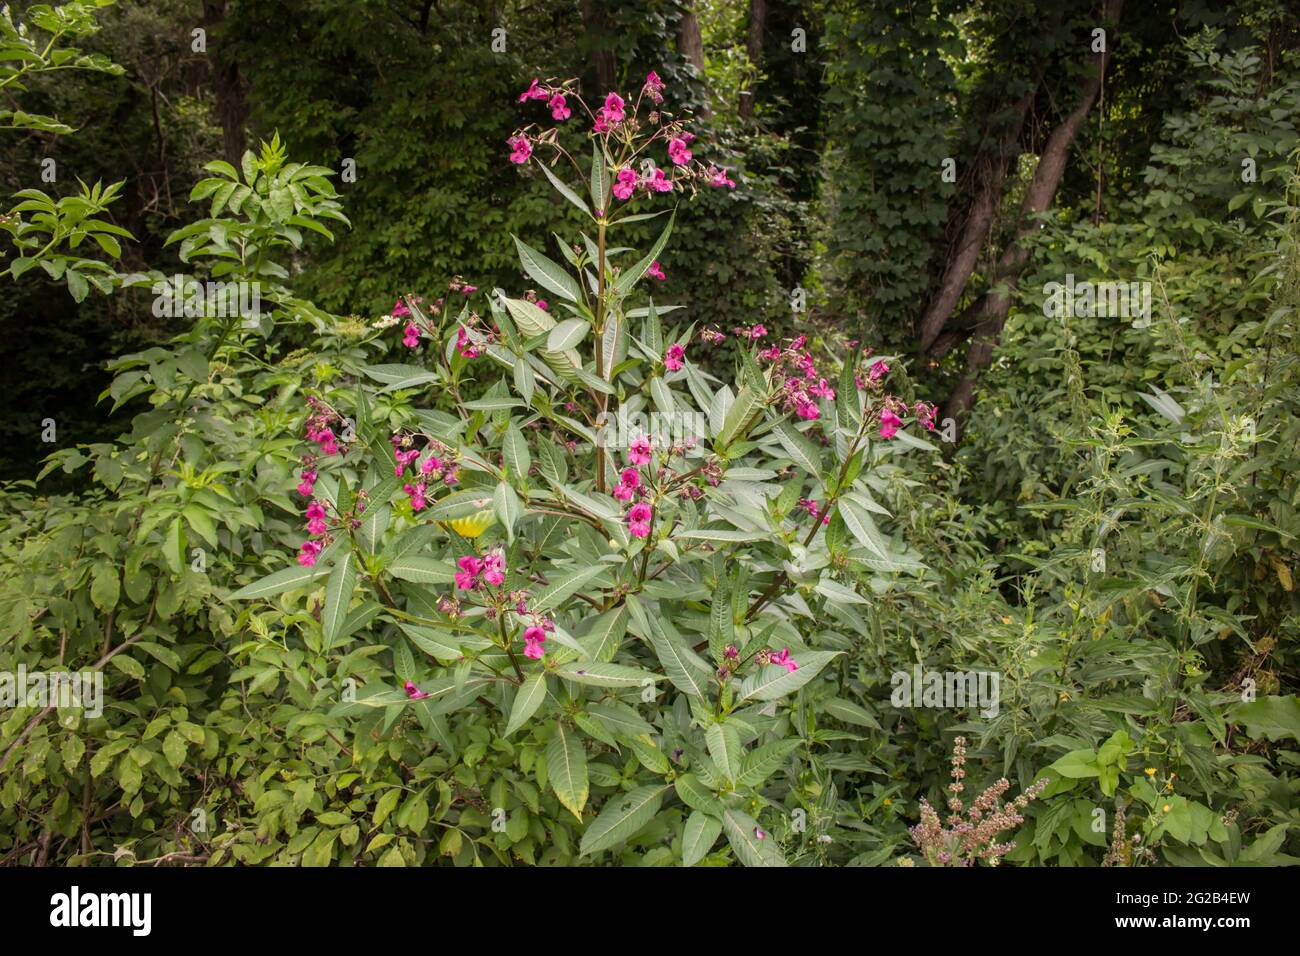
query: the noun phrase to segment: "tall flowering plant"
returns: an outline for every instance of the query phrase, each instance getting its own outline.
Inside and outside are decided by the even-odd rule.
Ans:
[[[573,83],[535,80],[520,94],[521,108],[542,115],[509,137],[507,161],[540,171],[592,227],[556,243],[564,264],[516,236],[520,265],[536,290],[479,290],[457,276],[440,295],[403,294],[373,335],[400,335],[410,362],[363,366],[307,399],[301,466],[294,479],[305,519],[298,563],[236,591],[235,599],[312,599],[324,648],[378,645],[391,651],[391,681],[366,683],[333,710],[359,733],[383,733],[403,716],[419,721],[454,784],[492,798],[441,802],[432,822],[496,849],[529,858],[571,846],[584,858],[668,844],[673,861],[781,865],[820,835],[811,760],[824,736],[806,708],[836,694],[827,670],[860,653],[861,606],[892,577],[921,567],[908,546],[880,527],[890,456],[930,445],[919,435],[933,426],[933,407],[907,404],[888,392],[889,362],[857,349],[835,356],[804,337],[773,343],[763,326],[664,325],[675,309],[644,295],[649,284],[669,283],[666,255],[676,196],[702,186],[732,188],[732,174],[699,158],[708,151],[665,106],[665,86],[653,72],[633,96],[614,91],[589,104]],[[722,382],[696,360],[729,335],[743,344],[732,381]],[[659,238],[642,254],[610,242],[619,226],[666,216]],[[487,749],[508,755],[508,766],[476,778]]]

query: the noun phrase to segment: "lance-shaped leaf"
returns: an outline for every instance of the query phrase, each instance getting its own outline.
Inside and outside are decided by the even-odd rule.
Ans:
[[[304,586],[329,573],[331,566],[327,559],[338,549],[336,544],[318,556],[317,564],[311,567],[293,566],[275,572],[257,581],[244,586],[230,595],[230,600],[247,600],[271,597],[290,590]]]
[[[684,827],[682,838],[682,860],[684,866],[693,866],[705,857],[716,841],[722,830],[722,825],[719,820],[695,809],[691,814]]]
[[[734,779],[737,787],[758,787],[774,772],[785,763],[790,754],[804,743],[800,738],[791,738],[764,745],[744,755],[741,762],[739,775]]]
[[[745,866],[758,867],[785,867],[789,865],[783,855],[770,836],[763,833],[754,819],[739,810],[728,808],[722,812],[722,825],[728,841],[740,862]]]
[[[581,210],[591,218],[591,212],[586,202],[579,195],[560,179],[543,163],[538,164],[553,186],[557,191]]]
[[[592,163],[590,173],[590,193],[595,209],[602,215],[608,212],[607,208],[610,198],[612,183],[612,178],[605,160],[604,154],[598,142],[593,141]]]
[[[537,588],[529,602],[530,609],[537,613],[559,607],[563,602],[576,593],[585,585],[599,576],[608,569],[602,564],[591,566],[566,574],[554,576],[548,584]]]
[[[675,220],[675,209],[668,222],[648,255],[624,272],[619,275],[615,283],[616,294],[621,297],[627,295],[659,256],[666,244],[671,234]]]
[[[350,551],[343,551],[340,556],[326,584],[324,607],[322,613],[321,622],[324,645],[326,649],[332,646],[341,633],[346,617],[357,578],[356,566]]]
[[[639,787],[627,793],[610,797],[598,817],[588,826],[581,839],[580,850],[581,855],[590,855],[608,849],[633,837],[652,820],[662,804],[663,797],[669,788],[665,783]]]
[[[660,627],[654,626],[651,630],[649,637],[666,675],[673,685],[685,693],[698,698],[706,698],[708,686],[712,676],[712,668],[679,636],[666,634]]]
[[[772,430],[789,456],[800,467],[821,481],[820,457],[810,441],[788,421],[782,421],[775,424]]]
[[[583,809],[587,800],[589,790],[586,755],[580,739],[574,731],[557,722],[557,730],[547,747],[547,762],[548,780],[558,799],[581,822]]]
[[[733,725],[716,723],[709,726],[704,734],[709,753],[718,769],[727,780],[735,781],[740,774],[743,750],[737,729]]]
[[[545,672],[537,672],[528,678],[517,691],[503,736],[507,737],[524,724],[533,716],[544,701],[546,696]]]
[[[547,290],[573,302],[577,302],[581,294],[577,281],[564,269],[544,254],[534,249],[517,237],[513,237],[524,272]]]

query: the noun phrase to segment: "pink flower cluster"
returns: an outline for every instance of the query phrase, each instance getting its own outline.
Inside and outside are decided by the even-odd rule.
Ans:
[[[637,153],[650,143],[663,140],[672,172],[653,167],[642,176],[628,166],[614,171],[613,196],[627,202],[639,188],[648,193],[669,193],[678,185],[702,181],[716,188],[735,188],[735,183],[724,170],[712,164],[706,167],[696,161],[690,145],[696,138],[678,122],[669,120],[656,108],[663,102],[666,85],[656,72],[651,71],[646,77],[638,96],[632,105],[617,91],[608,92],[599,108],[589,108],[579,95],[566,84],[544,83],[535,77],[518,98],[519,102],[545,101],[555,122],[565,122],[572,114],[568,98],[573,95],[592,118],[591,134],[604,137],[616,134],[630,142],[643,126],[638,118],[643,100],[652,104],[644,119],[654,130]],[[512,164],[523,165],[529,162],[537,146],[550,145],[560,150],[554,129],[529,133],[531,126],[517,131],[507,140]]]
[[[666,351],[663,360],[665,368],[669,371],[678,371],[684,367],[684,346],[680,344],[672,344]]]
[[[313,536],[301,544],[297,561],[302,567],[313,567],[328,538],[327,512],[323,503],[314,499],[307,505],[305,512],[308,533]],[[318,538],[326,540],[316,540]]]
[[[638,467],[650,464],[652,448],[650,440],[643,435],[632,440],[628,453],[629,466],[622,470],[619,482],[612,491],[613,496],[620,501],[628,502],[645,497],[648,492]],[[645,538],[650,534],[653,510],[645,501],[638,501],[630,506],[625,516],[625,520],[628,524],[630,533],[636,538]]]
[[[506,568],[504,553],[498,548],[489,552],[481,559],[474,555],[466,555],[457,560],[458,569],[454,575],[456,587],[462,590],[475,590],[481,585],[499,587],[504,583]]]
[[[786,410],[792,410],[802,419],[815,420],[820,417],[820,409],[815,399],[834,400],[835,392],[824,377],[819,375],[812,353],[805,348],[806,336],[800,335],[792,340],[784,349],[776,344],[758,353],[760,360],[774,363],[779,384],[781,401]]]
[[[823,512],[819,503],[811,499],[799,499],[798,506],[804,510],[815,519],[820,518],[823,525],[829,524],[830,520],[830,516],[829,511]]]
[[[305,425],[307,438],[318,444],[320,454],[328,456],[340,453],[336,435],[330,426],[340,420],[340,415],[313,396],[307,399],[310,412]]]

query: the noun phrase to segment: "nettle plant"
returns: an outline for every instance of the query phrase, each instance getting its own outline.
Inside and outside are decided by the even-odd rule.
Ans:
[[[663,326],[673,307],[636,303],[672,233],[671,212],[636,209],[706,182],[727,189],[727,173],[695,162],[685,124],[660,109],[663,86],[652,72],[634,102],[612,92],[593,110],[570,84],[533,83],[520,99],[544,101],[557,124],[576,114],[589,118],[590,166],[580,166],[557,127],[520,129],[510,140],[512,162],[539,166],[558,191],[588,217],[594,233],[557,241],[568,268],[517,238],[521,269],[545,293],[482,292],[456,277],[438,297],[404,294],[375,334],[400,325],[411,363],[358,366],[363,375],[309,395],[304,426],[309,445],[296,480],[308,527],[296,563],[234,593],[233,600],[277,598],[283,608],[312,608],[325,649],[353,642],[391,646],[392,681],[345,681],[332,717],[348,717],[357,736],[380,737],[408,718],[426,731],[441,798],[429,818],[446,832],[439,849],[461,862],[479,861],[479,843],[499,857],[556,862],[611,853],[652,863],[728,863],[775,866],[816,851],[827,824],[808,808],[830,780],[815,748],[852,735],[818,725],[815,703],[835,697],[841,681],[829,679],[866,628],[858,609],[892,571],[918,568],[903,544],[878,530],[881,462],[902,450],[934,447],[901,429],[905,418],[932,428],[932,406],[909,406],[887,392],[888,360],[813,354],[803,337],[769,346],[762,326],[735,326],[745,344],[731,385],[694,364],[690,352],[728,337],[722,330]],[[644,256],[609,242],[620,226],[667,214],[667,225]],[[540,158],[585,180],[586,199]],[[493,763],[491,780],[474,770]]]

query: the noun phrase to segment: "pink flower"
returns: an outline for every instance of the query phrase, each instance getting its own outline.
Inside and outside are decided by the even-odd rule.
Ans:
[[[467,297],[476,292],[478,287],[474,286],[475,285],[463,284],[460,290],[463,296]]]
[[[656,168],[652,176],[646,179],[645,184],[651,191],[661,193],[672,191],[673,187],[673,183],[671,179],[666,176],[661,168]]]
[[[628,459],[631,464],[636,465],[644,465],[650,463],[651,444],[648,438],[642,436],[632,440],[629,446]]]
[[[715,167],[711,167],[709,171],[710,178],[709,183],[711,186],[721,188],[735,188],[736,184],[733,180],[728,177],[725,170]]]
[[[612,126],[617,125],[625,120],[625,115],[624,111],[625,103],[622,97],[614,92],[612,92],[607,95],[604,106],[604,115],[608,123]]]
[[[602,109],[596,113],[592,131],[594,133],[600,134],[609,132],[610,126],[607,121],[605,111]]]
[[[929,430],[933,431],[935,427],[935,417],[937,413],[937,407],[923,402],[917,402],[914,409],[919,422]]]
[[[426,498],[425,500],[426,487],[423,481],[415,484],[408,483],[404,485],[404,491],[410,498],[413,511],[421,511],[426,505]]]
[[[404,685],[405,691],[410,699],[415,700],[419,700],[429,698],[430,694],[421,690],[412,682],[408,680]]]
[[[689,164],[693,156],[692,152],[689,150],[687,142],[684,138],[672,138],[669,142],[667,151],[669,159],[674,165],[683,166]]]
[[[626,502],[631,500],[634,495],[635,488],[624,483],[619,483],[613,489],[611,493],[616,499]]]
[[[393,317],[400,318],[410,315],[410,310],[403,301],[399,299],[394,304],[391,314]]]
[[[418,347],[420,339],[420,330],[416,324],[410,323],[405,327],[403,340],[403,344],[409,348],[413,349]]]
[[[756,324],[751,329],[749,333],[751,339],[755,340],[768,336],[768,331],[763,324]]]
[[[772,664],[784,667],[787,671],[792,673],[797,670],[798,664],[789,657],[788,648],[783,648],[780,653],[771,655],[770,662]]]
[[[420,466],[421,473],[426,475],[431,474],[440,474],[443,466],[440,459],[431,455],[422,462]]]
[[[498,549],[487,554],[483,560],[483,580],[491,586],[499,586],[504,583],[505,562],[502,552]]]
[[[631,167],[623,167],[617,172],[612,190],[614,197],[624,201],[630,198],[634,192],[638,182],[637,173]]]
[[[565,95],[556,92],[549,100],[548,105],[551,111],[553,118],[557,121],[566,121],[571,115],[571,109],[567,107]]]
[[[310,497],[314,492],[314,484],[304,478],[297,486],[297,491],[305,497]]]
[[[807,420],[817,420],[821,414],[817,404],[809,400],[802,400],[796,403],[796,414],[801,418]]]
[[[394,449],[394,455],[397,463],[395,469],[395,476],[400,477],[404,474],[405,467],[411,462],[419,457],[419,451],[415,449],[405,450]]]
[[[521,133],[507,140],[512,149],[509,159],[513,163],[521,165],[527,163],[534,149],[526,134]]]
[[[300,565],[306,567],[313,567],[316,563],[317,557],[323,549],[322,545],[319,541],[307,540],[300,547],[300,552],[297,560]]]
[[[890,371],[890,366],[882,360],[878,360],[870,367],[869,374],[870,381],[877,381]]]
[[[666,277],[659,262],[655,259],[645,273],[651,277],[663,281],[667,278]]]
[[[544,311],[549,311],[549,306],[546,300],[538,299],[535,304],[539,308]]]
[[[476,557],[472,555],[467,555],[460,558],[457,563],[459,569],[454,576],[457,589],[469,590],[475,587],[477,577],[483,567],[483,563]]]
[[[683,366],[684,362],[684,347],[680,344],[672,344],[667,350],[664,357],[664,364],[666,369],[672,371],[680,370]]]
[[[545,630],[541,627],[534,625],[525,629],[523,636],[525,643],[525,656],[531,659],[540,660],[544,654],[544,650],[542,646],[546,640]]]
[[[477,347],[469,336],[464,326],[458,326],[456,342],[456,347],[459,353],[465,358],[470,359],[477,357],[479,353]]]
[[[835,393],[823,377],[816,385],[809,386],[807,390],[809,394],[831,400],[835,399]]]
[[[629,531],[635,538],[646,538],[650,532],[650,523],[653,513],[649,505],[643,502],[632,505],[625,517],[629,524]]]
[[[519,95],[518,102],[524,102],[531,99],[538,100],[544,100],[548,98],[548,94],[540,86],[538,79],[534,77],[528,89]]]
[[[639,471],[634,468],[625,468],[620,475],[620,482],[632,489],[640,488],[641,483],[641,477]]]
[[[902,424],[901,419],[891,410],[887,408],[881,412],[880,419],[881,424],[879,432],[882,438],[889,439],[893,438],[898,430],[898,426]]]
[[[665,85],[656,72],[652,70],[647,75],[643,89],[646,94],[657,104],[662,103],[663,100],[662,91],[665,87]]]

